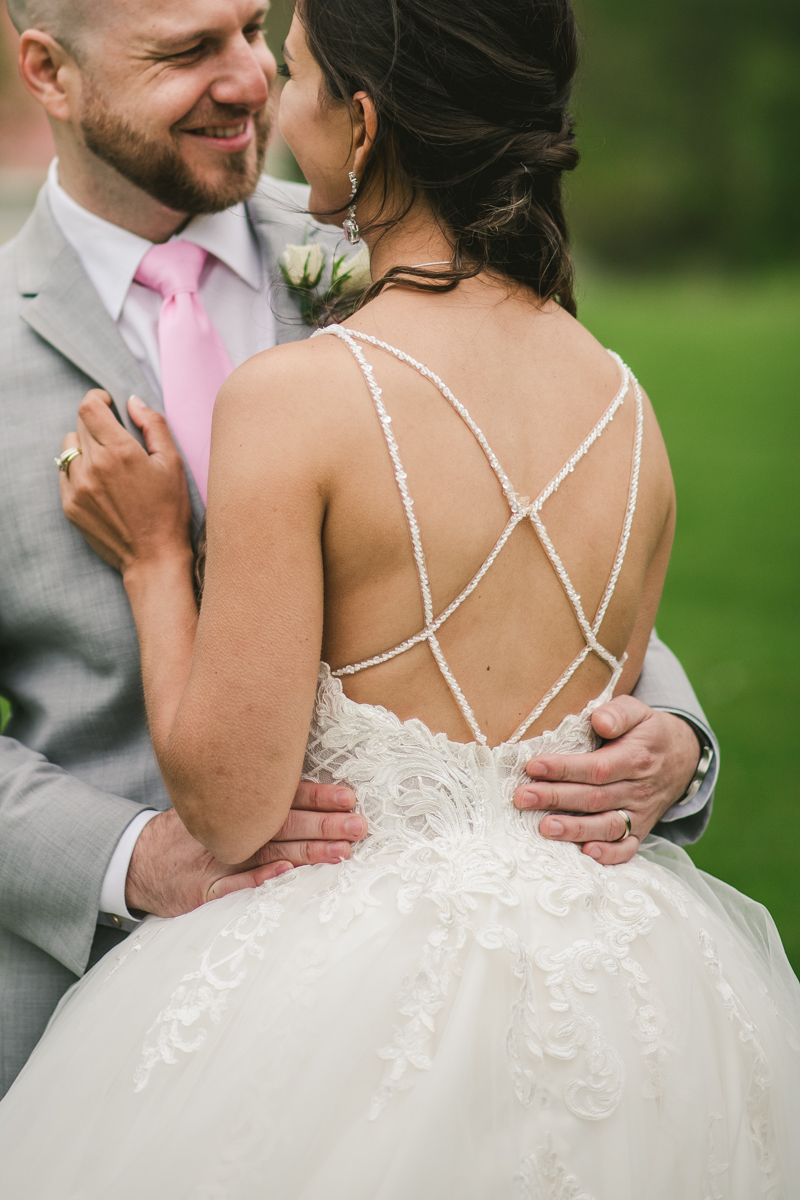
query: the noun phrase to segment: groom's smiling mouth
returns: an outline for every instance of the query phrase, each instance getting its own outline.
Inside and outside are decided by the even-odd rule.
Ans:
[[[252,139],[254,130],[253,119],[249,117],[234,124],[211,124],[185,129],[181,131],[212,145],[216,145],[229,151],[238,151],[247,147]]]

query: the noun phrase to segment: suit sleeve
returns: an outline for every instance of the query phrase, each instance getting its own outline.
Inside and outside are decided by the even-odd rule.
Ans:
[[[0,740],[0,924],[40,948],[78,976],[85,971],[97,925],[100,896],[105,872],[118,841],[131,820],[148,807],[100,791],[78,780],[14,739],[2,736]]]
[[[685,804],[679,802],[672,806],[652,832],[679,845],[687,845],[698,841],[704,832],[710,819],[720,760],[719,744],[702,709],[680,661],[658,637],[654,629],[651,635],[641,675],[633,693],[636,698],[653,708],[671,712],[685,720],[693,727],[701,744],[709,746],[713,752],[712,762],[701,788],[693,799]]]

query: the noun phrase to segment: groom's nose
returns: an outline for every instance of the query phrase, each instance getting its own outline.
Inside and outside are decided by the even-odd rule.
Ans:
[[[267,102],[270,85],[276,77],[277,69],[274,57],[262,39],[255,43],[250,43],[243,35],[231,40],[219,57],[217,74],[207,94],[219,105],[246,107],[251,113],[260,110]]]

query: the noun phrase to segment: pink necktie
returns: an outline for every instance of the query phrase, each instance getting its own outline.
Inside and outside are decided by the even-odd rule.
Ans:
[[[135,276],[136,281],[161,293],[163,300],[159,322],[159,341],[164,409],[167,420],[193,474],[204,503],[206,499],[212,416],[218,390],[234,367],[219,334],[210,320],[198,294],[198,282],[207,254],[206,250],[189,241],[178,240],[153,246],[144,257]]]

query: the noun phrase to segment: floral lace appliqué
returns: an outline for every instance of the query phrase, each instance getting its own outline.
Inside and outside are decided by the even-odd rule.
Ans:
[[[221,929],[211,945],[203,952],[198,970],[184,975],[165,1008],[157,1016],[143,1047],[141,1059],[134,1076],[134,1090],[139,1093],[146,1087],[153,1069],[158,1063],[175,1064],[180,1054],[192,1053],[202,1046],[208,1035],[207,1021],[216,1025],[227,1008],[231,991],[240,985],[247,973],[247,959],[263,957],[263,939],[276,928],[295,881],[290,872],[255,889],[245,909]]]
[[[534,1153],[523,1159],[514,1181],[517,1187],[520,1200],[594,1200],[589,1194],[582,1189],[576,1177],[569,1173],[558,1157],[553,1147],[552,1139],[548,1136],[543,1145]]]

